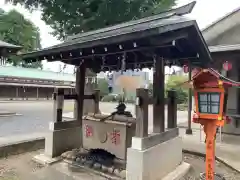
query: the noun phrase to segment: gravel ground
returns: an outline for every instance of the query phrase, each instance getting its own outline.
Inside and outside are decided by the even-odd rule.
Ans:
[[[184,161],[190,164],[191,164],[191,169],[190,171],[185,178],[181,179],[182,180],[199,180],[199,176],[201,172],[205,172],[205,165],[204,158],[188,154],[184,154]],[[223,163],[216,162],[216,173],[221,174],[225,177],[226,180],[240,180],[240,173],[237,172],[222,164]]]
[[[0,180],[22,180],[22,179],[26,180],[25,178],[21,178],[25,175],[42,169],[41,165],[35,163],[31,160],[34,155],[39,154],[40,154],[42,150],[38,151],[36,151],[23,154],[0,159]],[[184,161],[192,165],[190,172],[185,176],[187,177],[180,179],[183,180],[199,180],[199,175],[200,173],[205,171],[205,163],[203,158],[196,156],[188,154],[184,154]],[[240,180],[240,173],[237,172],[233,170],[218,162],[216,162],[216,172],[220,174],[224,175],[225,179],[228,180]]]
[[[0,159],[0,180],[19,180],[26,179],[23,177],[32,172],[34,172],[41,169],[42,167],[42,166],[38,164],[33,162],[32,159],[33,156],[40,153],[42,151],[33,151],[35,152],[31,152],[18,155],[10,156],[9,157]]]

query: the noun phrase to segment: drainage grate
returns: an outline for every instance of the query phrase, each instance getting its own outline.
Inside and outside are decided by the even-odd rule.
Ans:
[[[216,174],[215,172],[214,176],[214,180],[225,180],[224,176],[219,174]],[[200,176],[200,180],[206,180],[206,173],[201,173]]]
[[[102,149],[91,149],[93,150],[82,152],[84,151],[71,151],[67,153],[62,154],[63,159],[69,160],[67,162],[72,164],[73,165],[90,168],[96,171],[98,171],[104,173],[122,178],[126,178],[126,172],[125,168],[126,166],[125,162],[119,161],[118,160],[115,155],[112,154]]]

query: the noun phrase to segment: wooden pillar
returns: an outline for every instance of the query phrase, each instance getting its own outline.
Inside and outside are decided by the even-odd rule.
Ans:
[[[239,63],[236,63],[236,59],[233,63],[233,73],[236,73],[237,77],[236,81],[238,81],[239,83],[240,79],[240,67]],[[236,93],[237,103],[237,107],[236,114],[238,114],[239,116],[240,112],[240,88],[237,88],[236,91],[237,91]],[[236,118],[234,121],[234,124],[236,126],[234,127],[239,128],[239,122]]]
[[[155,66],[153,73],[153,132],[156,133],[160,133],[165,131],[165,106],[164,87],[165,82],[164,77],[164,59],[162,58],[157,57],[156,59]]]
[[[186,130],[186,134],[190,135],[193,134],[191,126],[192,118],[192,90],[193,89],[189,88],[188,93],[188,128]],[[189,62],[189,67],[188,80],[191,81],[192,77],[192,66]]]
[[[167,92],[168,96],[168,117],[167,115],[168,119],[168,127],[169,129],[174,128],[178,127],[177,126],[177,104],[176,100],[177,96],[176,95],[176,91],[172,90],[170,90]]]
[[[25,95],[26,91],[24,85],[23,87],[23,100],[25,100]]]
[[[38,87],[36,87],[37,93],[37,101],[39,98],[39,91]]]
[[[95,94],[94,105],[94,111],[95,115],[97,113],[99,113],[99,109],[100,95],[100,90],[95,90]]]
[[[145,89],[141,88],[136,90],[136,132],[135,136],[138,137],[142,137],[140,138],[147,137],[148,135],[148,108],[149,100],[148,93],[148,89]]]
[[[82,121],[83,112],[84,98],[85,81],[86,69],[84,62],[81,66],[77,67],[76,74],[76,92],[77,98],[75,102],[74,114],[74,118],[77,120]]]
[[[16,87],[16,96],[17,100],[19,96],[19,91],[17,85]]]
[[[64,89],[60,88],[59,89],[55,89],[54,94],[53,92],[54,106],[54,121],[57,122],[62,122],[63,105],[64,101]]]

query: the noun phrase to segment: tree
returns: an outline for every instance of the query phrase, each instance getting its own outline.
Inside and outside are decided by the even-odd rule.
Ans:
[[[31,10],[35,8],[41,8],[42,12],[42,18],[47,24],[51,26],[54,30],[53,34],[57,36],[59,39],[63,39],[67,36],[72,35],[78,33],[105,27],[127,21],[144,17],[161,12],[170,8],[175,5],[175,0],[70,0],[14,0],[5,0],[5,2],[9,2],[15,4],[19,3],[27,8]]]
[[[1,8],[0,10],[0,39],[9,43],[22,46],[23,47],[21,51],[22,53],[26,52],[36,50],[41,48],[40,40],[40,36],[38,28],[30,21],[24,18],[24,16],[20,13],[14,10],[8,11],[10,12],[4,12]],[[12,56],[7,59],[7,63],[9,63],[15,66],[31,67],[36,68],[42,67],[42,66],[41,62],[33,63],[27,63],[24,61],[18,56]]]
[[[102,97],[109,94],[108,85],[108,84],[107,80],[106,80],[102,78],[98,79],[98,81],[97,87],[100,91],[100,97]]]
[[[172,89],[176,90],[177,96],[177,102],[178,104],[185,103],[187,102],[188,98],[188,89],[181,86],[180,84],[181,84],[187,81],[188,80],[186,76],[172,75],[171,75],[168,80],[166,84],[165,92],[167,92],[167,91]]]

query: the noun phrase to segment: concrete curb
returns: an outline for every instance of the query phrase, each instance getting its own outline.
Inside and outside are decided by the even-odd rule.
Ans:
[[[1,144],[0,147],[0,157],[6,157],[10,155],[15,155],[32,151],[37,151],[35,150],[43,149],[45,146],[45,138],[35,138],[33,139],[25,140],[11,143],[7,144]]]
[[[22,116],[22,114],[16,113],[0,113],[0,117],[7,117],[18,116]]]
[[[162,179],[163,180],[179,180],[183,178],[189,171],[191,167],[191,165],[185,162],[182,162],[177,168]]]
[[[240,173],[240,170],[231,165],[230,163],[226,162],[227,161],[222,158],[215,156],[215,159],[219,162],[231,169],[239,173]],[[194,155],[196,156],[205,157],[206,154],[204,153],[199,152],[191,150],[183,149],[182,152],[188,154]]]

